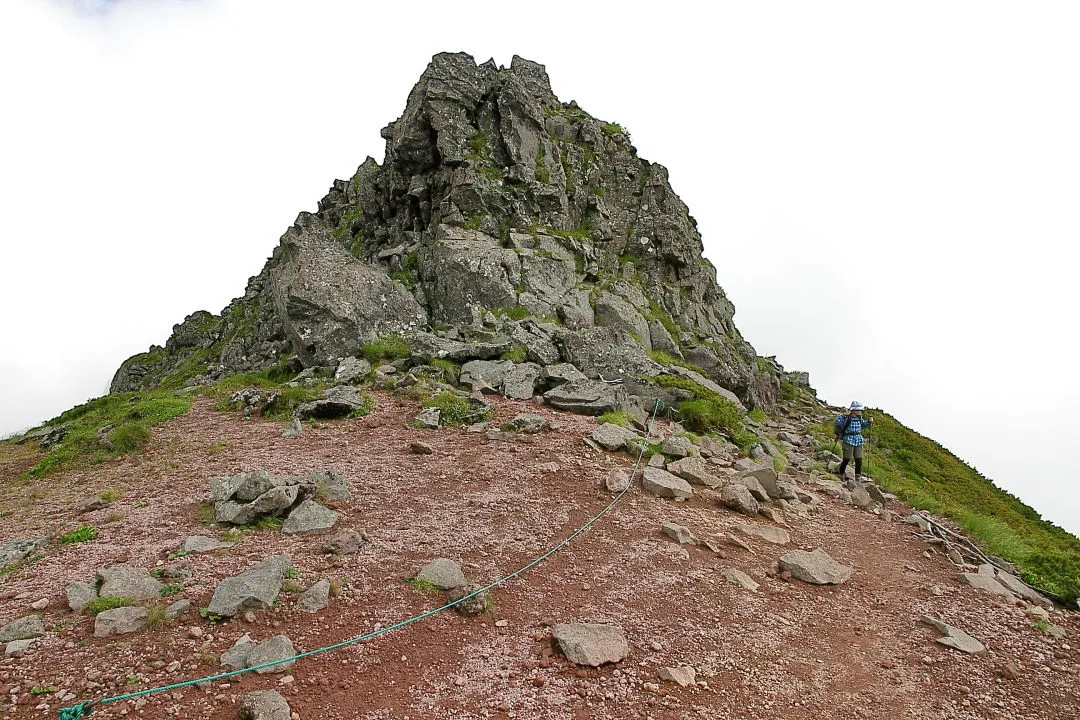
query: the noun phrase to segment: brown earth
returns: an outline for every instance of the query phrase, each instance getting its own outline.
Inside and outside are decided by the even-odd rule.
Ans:
[[[960,585],[948,560],[914,535],[914,527],[851,508],[826,497],[814,516],[789,519],[793,547],[822,548],[856,570],[847,584],[819,587],[773,577],[781,548],[750,538],[751,552],[727,545],[721,553],[672,543],[658,531],[661,521],[675,521],[702,535],[723,534],[746,519],[718,506],[710,492],[679,504],[644,493],[638,483],[596,524],[553,557],[494,590],[492,610],[477,619],[446,611],[371,640],[302,660],[288,673],[245,676],[96,707],[92,717],[235,719],[243,692],[277,687],[301,720],[401,718],[789,718],[976,719],[1076,718],[1080,703],[1077,617],[1059,610],[1052,615],[1069,637],[1057,642],[1028,619],[1024,609]],[[385,627],[444,603],[444,595],[423,593],[404,581],[433,557],[460,560],[469,578],[486,584],[519,568],[557,544],[613,500],[602,484],[611,466],[631,467],[629,455],[596,453],[581,443],[596,421],[516,401],[497,400],[497,423],[525,410],[549,415],[559,429],[511,443],[460,430],[419,431],[409,427],[416,403],[381,394],[377,410],[367,418],[306,426],[301,438],[281,439],[282,425],[214,411],[212,401],[199,400],[190,413],[156,429],[152,444],[142,454],[30,483],[16,479],[33,459],[1,445],[0,540],[68,532],[83,523],[100,528],[94,541],[46,548],[44,559],[0,579],[0,624],[30,612],[30,603],[47,597],[46,636],[26,656],[0,659],[0,708],[6,718],[56,717],[59,707],[218,673],[217,657],[245,632],[257,640],[285,632],[300,650],[311,650]],[[67,610],[64,587],[73,580],[91,580],[96,569],[121,561],[161,569],[186,536],[222,532],[199,521],[209,478],[254,469],[297,474],[324,467],[341,469],[352,487],[352,499],[338,504],[339,525],[365,531],[369,540],[360,554],[343,559],[322,554],[322,537],[290,538],[275,530],[249,530],[233,549],[183,558],[195,570],[177,595],[205,607],[217,581],[273,554],[288,553],[304,587],[323,577],[343,583],[329,607],[315,616],[295,611],[292,593],[251,624],[238,620],[214,624],[193,615],[156,629],[108,639],[92,638],[92,617]],[[549,624],[557,622],[606,622],[626,629],[631,655],[617,666],[580,670],[553,649]],[[936,644],[937,633],[917,621],[930,612],[984,641],[989,652],[969,656]],[[659,668],[683,664],[697,668],[699,685],[684,689],[657,679]],[[754,593],[725,584],[721,572],[730,566],[747,572],[762,586]],[[122,494],[112,506],[80,515],[78,508],[108,487]],[[411,440],[421,440],[436,449],[429,457],[408,453]],[[537,468],[555,461],[557,473]]]

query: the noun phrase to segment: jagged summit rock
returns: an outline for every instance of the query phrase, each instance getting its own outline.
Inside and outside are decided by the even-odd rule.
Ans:
[[[758,356],[733,325],[734,307],[716,282],[716,268],[704,258],[698,226],[670,185],[666,168],[640,158],[622,126],[592,117],[577,104],[558,100],[543,65],[515,56],[507,68],[460,53],[436,54],[409,95],[403,115],[381,131],[387,147],[382,165],[369,157],[350,179],[336,181],[313,213],[300,213],[261,272],[249,281],[245,294],[216,315],[199,310],[174,327],[167,344],[126,360],[110,386],[114,392],[152,388],[166,378],[188,386],[212,382],[229,373],[266,368],[291,355],[303,366],[332,368],[357,353],[362,343],[387,333],[402,334],[419,363],[436,356],[459,362],[497,357],[513,346],[525,347],[528,360],[542,367],[570,362],[591,379],[653,378],[673,366],[655,362],[646,353],[655,349],[700,368],[710,385],[749,406],[771,405],[778,389],[779,365]]]

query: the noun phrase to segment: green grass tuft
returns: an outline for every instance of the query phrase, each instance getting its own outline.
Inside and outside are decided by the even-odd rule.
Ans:
[[[748,417],[756,422],[763,424],[768,421],[768,417],[761,408],[754,408],[747,413]]]
[[[596,419],[598,424],[610,423],[627,428],[631,427],[631,417],[625,412],[626,411],[614,411],[603,414]]]
[[[509,308],[498,308],[492,309],[492,313],[498,317],[505,317],[511,320],[520,321],[530,316],[530,313],[528,309],[520,305]]]
[[[97,538],[98,532],[96,527],[88,525],[82,525],[74,531],[63,536],[59,539],[61,544],[70,544],[91,541]]]
[[[454,426],[462,424],[474,412],[468,400],[450,391],[444,391],[425,401],[422,407],[435,407],[441,411],[441,423],[446,426]]]
[[[439,592],[439,588],[432,583],[428,581],[414,577],[407,580],[406,582],[415,589],[424,594],[434,594]]]
[[[499,357],[503,360],[508,360],[517,363],[522,363],[526,361],[528,352],[526,347],[523,345],[516,345]]]
[[[411,351],[405,339],[399,335],[390,334],[381,336],[364,344],[360,349],[360,355],[365,359],[373,363],[381,361],[391,361],[408,357]]]
[[[99,495],[99,499],[107,503],[113,503],[120,499],[121,493],[114,489],[110,488],[103,491]]]
[[[131,599],[122,597],[96,597],[83,609],[90,614],[95,615],[105,611],[128,606],[133,604]]]

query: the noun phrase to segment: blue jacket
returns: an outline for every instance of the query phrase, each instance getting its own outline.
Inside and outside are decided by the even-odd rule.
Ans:
[[[864,427],[870,427],[871,423],[862,416],[839,414],[834,422],[836,425],[841,426],[850,419],[848,426],[842,437],[843,442],[852,446],[862,446],[866,441],[861,434]]]

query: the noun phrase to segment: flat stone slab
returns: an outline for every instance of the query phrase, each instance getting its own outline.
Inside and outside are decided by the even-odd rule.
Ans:
[[[757,538],[776,545],[787,545],[791,540],[790,533],[782,528],[768,525],[744,525],[736,525],[736,530],[745,535]]]
[[[674,498],[692,498],[693,490],[687,481],[659,468],[646,467],[643,472],[642,486],[646,490],[661,497]]]
[[[980,590],[990,593],[997,596],[1012,598],[1014,593],[1000,583],[993,575],[982,573],[960,573],[958,577],[960,581]]]
[[[617,626],[601,624],[557,624],[552,627],[553,637],[563,654],[573,663],[586,666],[597,667],[607,663],[621,662],[629,653],[627,638],[622,628]]]
[[[985,645],[963,631],[931,616],[923,616],[920,621],[937,629],[944,636],[937,639],[937,643],[971,654],[986,652]]]
[[[681,544],[698,544],[692,532],[687,527],[671,522],[663,522],[661,525],[661,530],[663,534]]]
[[[121,607],[99,613],[95,618],[94,631],[94,637],[108,637],[112,635],[129,634],[146,627],[149,617],[149,610],[141,607]]]
[[[723,484],[722,480],[711,473],[708,464],[702,457],[687,457],[667,463],[666,469],[673,474],[686,480],[692,484],[715,488]]]
[[[31,537],[6,541],[0,544],[0,569],[19,563],[35,553],[49,542],[47,537]]]
[[[672,682],[683,688],[696,685],[696,672],[694,668],[690,666],[682,666],[680,667],[665,667],[660,669],[658,676],[662,681]]]
[[[121,564],[102,569],[97,572],[97,578],[100,583],[98,594],[102,597],[111,597],[126,598],[136,600],[146,600],[155,599],[160,597],[163,584],[151,576],[147,570],[129,565]]]
[[[726,583],[752,591],[756,591],[760,585],[747,574],[737,569],[729,568],[722,573]]]
[[[201,536],[197,535],[186,538],[181,547],[182,552],[187,553],[204,553],[233,547],[236,543],[222,541],[206,536]]]
[[[604,423],[594,429],[590,436],[592,440],[604,448],[610,451],[618,451],[624,449],[628,442],[639,439],[638,434],[628,429],[612,423]]]
[[[441,590],[446,591],[465,585],[467,581],[459,564],[451,559],[439,558],[428,563],[417,575],[415,579],[430,583]]]
[[[0,627],[0,643],[6,643],[19,640],[35,639],[43,636],[45,632],[44,624],[41,615],[34,614],[15,619]]]
[[[269,608],[277,599],[283,583],[284,573],[291,565],[287,556],[281,555],[266,560],[235,576],[224,579],[219,583],[207,608],[207,613],[229,618],[246,610],[263,610]]]
[[[6,643],[5,648],[5,656],[10,657],[19,653],[24,653],[28,651],[36,644],[37,640],[35,639],[28,639],[24,640],[16,640]]]
[[[325,532],[332,528],[338,518],[337,512],[323,506],[314,500],[308,499],[293,509],[282,525],[282,532],[291,535],[304,535]]]
[[[835,560],[823,550],[819,548],[811,552],[796,550],[790,551],[782,556],[779,561],[780,569],[791,573],[792,577],[811,584],[839,584],[848,580],[853,572],[853,568],[842,564]]]
[[[1050,600],[1027,585],[1020,578],[999,569],[996,574],[996,578],[999,583],[1016,595],[1029,602],[1043,605],[1049,607],[1053,604]]]

